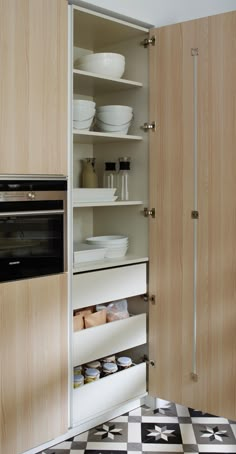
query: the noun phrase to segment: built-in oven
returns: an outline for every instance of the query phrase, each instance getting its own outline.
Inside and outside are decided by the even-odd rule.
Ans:
[[[64,272],[67,268],[67,223],[66,218],[67,196],[67,183],[66,179],[8,179],[0,180],[0,282],[9,281]]]

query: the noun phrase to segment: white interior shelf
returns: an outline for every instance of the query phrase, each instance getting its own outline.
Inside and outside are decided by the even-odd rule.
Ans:
[[[143,140],[141,136],[115,134],[113,133],[105,133],[90,131],[81,131],[73,129],[73,139],[74,143],[88,144],[107,143],[126,142],[139,141]]]
[[[113,259],[105,258],[104,260],[91,262],[86,262],[78,264],[74,264],[73,271],[75,274],[77,273],[96,270],[110,268],[127,265],[142,263],[148,262],[148,257],[144,257],[127,254],[126,256],[119,258]]]
[[[143,205],[143,202],[141,201],[116,201],[114,202],[73,202],[73,207],[76,208],[98,207],[103,207],[110,206],[108,207],[123,206],[130,206]]]
[[[73,70],[74,78],[74,90],[82,95],[88,95],[92,96],[104,92],[111,92],[130,89],[133,88],[140,88],[144,85],[139,82],[124,79],[120,78],[113,78],[99,74],[89,72],[76,69]]]

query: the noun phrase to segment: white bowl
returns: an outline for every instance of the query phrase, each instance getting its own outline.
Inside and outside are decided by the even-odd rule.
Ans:
[[[91,243],[95,243],[107,242],[110,244],[122,244],[123,242],[128,240],[128,237],[123,235],[111,235],[107,236],[102,236],[90,237],[86,239],[86,242]]]
[[[76,101],[73,101],[73,119],[78,121],[82,121],[87,120],[95,115],[95,106],[96,104],[94,102],[86,101],[86,105],[83,101],[78,100],[74,100]]]
[[[75,63],[76,67],[84,71],[86,71],[101,74],[110,77],[117,78],[121,78],[124,73],[125,69],[125,57],[122,55],[114,53],[97,53],[91,54],[79,58]]]
[[[128,111],[102,111],[96,113],[96,118],[100,121],[108,125],[117,126],[125,126],[131,121],[133,117],[133,113]]]
[[[102,112],[106,111],[113,112],[127,112],[127,111],[132,113],[133,112],[133,108],[129,106],[119,105],[103,105],[105,106],[100,106],[96,108],[97,112]]]
[[[73,120],[73,125],[74,129],[83,130],[89,130],[92,124],[94,116],[93,115],[90,119],[84,120],[83,121]]]
[[[96,120],[96,126],[99,131],[104,132],[108,132],[112,133],[113,132],[116,134],[127,134],[131,123],[130,121],[126,126],[114,126],[108,125],[99,121],[100,120]]]
[[[73,104],[74,106],[78,106],[84,108],[90,107],[88,108],[94,108],[96,107],[96,103],[92,101],[86,100],[75,99],[73,100]]]

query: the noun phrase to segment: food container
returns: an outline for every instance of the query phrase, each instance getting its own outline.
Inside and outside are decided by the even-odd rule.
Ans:
[[[104,362],[103,364],[102,373],[103,371],[103,376],[111,375],[112,374],[118,371],[118,367],[116,363],[110,362]]]
[[[129,357],[119,357],[117,360],[118,369],[121,370],[127,369],[128,368],[132,366],[132,359]]]
[[[82,375],[74,375],[74,388],[78,388],[84,385],[84,376]]]
[[[102,367],[101,364],[101,362],[97,360],[86,364],[85,367],[85,372],[86,370],[87,369],[96,369],[100,371],[101,371]]]
[[[85,376],[84,383],[86,384],[91,383],[98,380],[100,377],[100,373],[98,369],[92,368],[87,368],[85,371]]]
[[[113,356],[106,357],[101,360],[102,363],[116,363],[116,359],[115,355],[111,355]]]
[[[82,375],[83,370],[82,366],[77,366],[75,367],[74,368],[74,376],[77,375]]]

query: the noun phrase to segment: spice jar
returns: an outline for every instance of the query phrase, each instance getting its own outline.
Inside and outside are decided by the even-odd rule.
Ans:
[[[100,372],[102,368],[101,363],[101,362],[97,360],[86,364],[85,366],[85,370],[90,368],[99,370]]]
[[[102,372],[103,370],[103,376],[111,375],[112,374],[118,371],[118,367],[117,364],[116,364],[112,362],[106,362],[108,363],[103,363],[103,367]]]
[[[118,369],[121,370],[127,369],[128,368],[132,366],[132,359],[129,357],[119,357],[117,360]]]
[[[74,375],[74,388],[76,388],[80,387],[84,385],[84,376],[82,375]]]
[[[74,376],[77,375],[82,375],[83,370],[82,366],[77,366],[75,367],[74,368]]]
[[[98,180],[95,169],[95,158],[87,158],[83,160],[82,179],[82,187],[85,188],[97,188],[98,186]]]
[[[116,359],[115,355],[111,355],[113,356],[106,357],[101,360],[103,364],[104,363],[116,363]]]
[[[100,378],[100,373],[98,369],[92,368],[87,368],[85,371],[85,378],[84,383],[87,384],[96,381]]]

